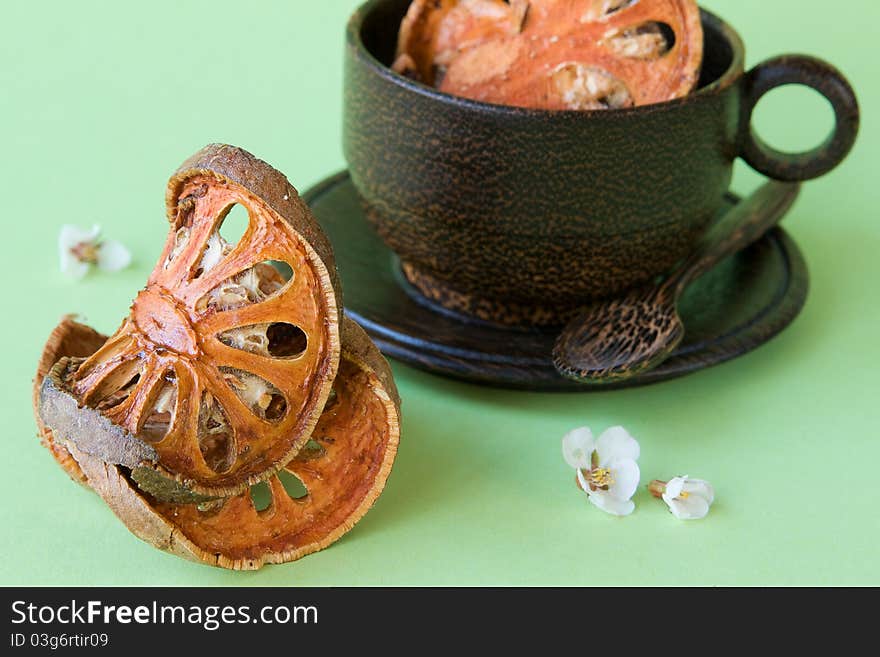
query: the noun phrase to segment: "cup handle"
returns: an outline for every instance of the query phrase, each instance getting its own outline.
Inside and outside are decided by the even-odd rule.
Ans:
[[[785,55],[768,60],[758,65],[746,74],[744,80],[744,93],[740,135],[740,156],[752,167],[766,176],[780,181],[794,182],[812,179],[826,174],[843,161],[853,147],[859,129],[860,115],[858,101],[852,86],[836,68],[824,61],[805,55]],[[831,104],[835,115],[835,127],[832,133],[821,145],[810,151],[794,154],[776,150],[761,139],[752,127],[752,117],[755,106],[765,94],[774,89],[789,84],[800,84],[812,88],[824,96]]]

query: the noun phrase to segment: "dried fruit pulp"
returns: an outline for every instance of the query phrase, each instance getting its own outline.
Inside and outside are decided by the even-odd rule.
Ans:
[[[395,456],[399,437],[399,400],[389,367],[365,333],[354,322],[339,319],[334,265],[329,243],[286,178],[246,152],[226,145],[212,145],[196,154],[171,178],[167,200],[172,227],[161,259],[119,330],[108,339],[66,317],[52,333],[40,359],[33,397],[42,439],[66,472],[93,487],[137,536],[169,552],[214,565],[242,569],[292,560],[327,546],[349,530],[368,510],[382,490]],[[248,210],[248,228],[234,246],[221,237],[220,226],[234,204]],[[255,507],[250,488],[267,480],[272,500],[265,509]],[[296,477],[307,490],[304,496],[288,494],[283,477]],[[340,340],[346,345],[340,373]]]
[[[508,3],[503,0],[414,0],[411,5],[401,25],[398,44],[398,54],[407,56],[413,64],[412,76],[430,85],[438,83],[437,71],[444,71],[460,51],[480,45],[490,40],[519,33],[528,9],[528,0],[512,0]],[[406,72],[407,62],[402,60],[397,66]]]
[[[313,440],[321,449],[303,451],[287,465],[286,470],[297,476],[309,492],[303,499],[291,499],[279,477],[270,478],[271,505],[258,512],[249,493],[225,501],[219,510],[200,511],[196,506],[160,504],[155,509],[182,531],[193,543],[209,553],[218,553],[231,560],[287,559],[282,555],[319,542],[336,528],[341,527],[367,497],[388,455],[389,427],[389,407],[377,389],[375,378],[350,361],[343,359],[335,388],[338,401],[322,415],[313,434]]]
[[[250,492],[204,505],[160,503],[139,491],[122,469],[73,450],[88,475],[90,483],[135,534],[162,549],[193,560],[233,569],[254,569],[266,563],[285,563],[327,546],[349,530],[363,516],[381,492],[395,456],[399,437],[398,397],[387,364],[359,328],[351,322],[346,326],[347,340],[332,394],[306,447],[285,468],[300,480],[308,493],[303,497],[292,498],[278,475],[268,481],[272,501],[265,509],[257,510]]]
[[[205,148],[207,163],[243,160],[244,179],[255,162],[269,170],[254,186],[274,176],[276,204],[290,206],[295,217],[282,216],[256,191],[201,166],[178,176],[172,228],[161,258],[120,329],[64,382],[79,402],[94,409],[144,443],[157,454],[156,463],[144,465],[198,493],[219,496],[235,493],[272,474],[293,456],[314,426],[336,372],[339,344],[335,292],[325,263],[296,229],[299,222],[307,233],[316,231],[306,209],[282,175],[242,151],[228,147]],[[235,246],[226,243],[219,229],[231,208],[237,204],[248,209],[249,227]],[[98,445],[90,435],[70,435],[84,451],[112,463],[124,463],[109,440]],[[272,263],[281,263],[293,275],[288,281]]]
[[[399,44],[399,62],[412,61],[421,78],[448,93],[485,102],[532,108],[581,110],[622,108],[671,100],[688,94],[697,85],[702,58],[703,38],[698,5],[692,0],[531,0],[525,12],[511,3],[507,8],[507,15],[492,22],[474,22],[473,13],[490,8],[500,11],[496,0],[474,0],[444,3],[443,8],[432,10],[430,3],[419,7],[421,21],[404,21]],[[514,34],[508,28],[513,14],[525,16]],[[467,37],[449,37],[466,33]]]

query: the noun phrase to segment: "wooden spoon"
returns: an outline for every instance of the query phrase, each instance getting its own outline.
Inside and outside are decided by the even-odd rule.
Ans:
[[[556,369],[566,377],[590,384],[610,383],[627,379],[656,367],[671,355],[683,338],[685,330],[677,308],[683,293],[692,282],[727,258],[755,242],[778,223],[791,207],[799,194],[800,184],[769,182],[731,210],[708,231],[696,250],[660,283],[636,289],[622,297],[598,302],[586,308],[569,322],[557,339],[553,353]]]

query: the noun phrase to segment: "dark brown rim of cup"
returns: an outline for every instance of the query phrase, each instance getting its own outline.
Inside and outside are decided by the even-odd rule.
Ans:
[[[701,80],[696,91],[686,96],[663,102],[613,110],[552,110],[525,108],[481,102],[452,95],[406,77],[397,73],[379,59],[364,42],[362,33],[365,21],[379,9],[393,4],[396,0],[370,0],[358,8],[351,17],[347,27],[347,45],[354,49],[358,58],[376,74],[393,84],[428,98],[484,112],[498,113],[513,116],[526,116],[575,115],[579,117],[630,114],[637,115],[684,104],[698,97],[714,94],[733,85],[744,74],[745,50],[741,37],[730,25],[717,16],[703,9],[700,10],[703,26],[717,33],[730,46],[729,65],[721,74],[708,81]]]

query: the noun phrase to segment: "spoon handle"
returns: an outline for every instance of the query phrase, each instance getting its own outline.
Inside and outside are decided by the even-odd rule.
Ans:
[[[767,183],[721,218],[704,236],[693,253],[684,260],[669,277],[664,287],[675,290],[677,296],[693,281],[713,268],[726,258],[740,251],[755,242],[778,223],[792,207],[800,192],[800,184],[771,181]]]

